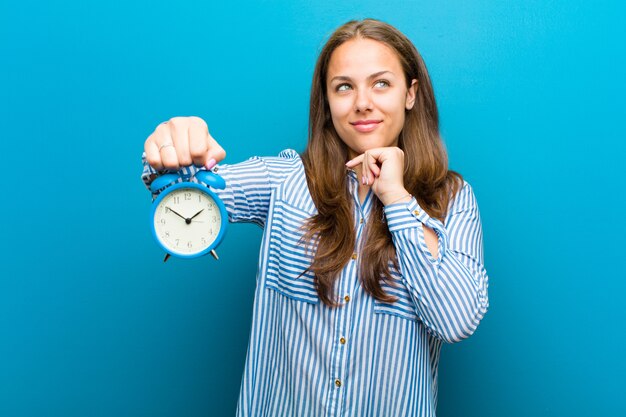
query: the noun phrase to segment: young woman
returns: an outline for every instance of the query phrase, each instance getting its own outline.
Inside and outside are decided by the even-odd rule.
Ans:
[[[333,33],[318,57],[311,90],[309,140],[304,154],[284,150],[278,157],[254,158],[240,164],[215,166],[226,156],[222,147],[209,135],[206,123],[197,117],[174,118],[158,126],[145,143],[144,180],[147,184],[163,170],[177,170],[191,178],[197,169],[215,169],[227,181],[227,189],[218,192],[227,206],[230,222],[252,221],[264,227],[251,333],[238,406],[239,416],[434,416],[437,399],[438,360],[442,342],[456,342],[471,336],[488,308],[487,275],[483,266],[482,233],[478,208],[470,185],[447,167],[447,159],[438,130],[438,114],[428,72],[417,50],[400,31],[382,22],[369,19],[348,22]]]

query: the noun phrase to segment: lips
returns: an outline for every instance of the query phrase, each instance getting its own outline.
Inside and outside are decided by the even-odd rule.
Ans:
[[[382,120],[357,120],[359,121],[350,122],[350,123],[355,129],[356,130],[360,132],[365,133],[373,131],[381,122],[382,124]]]

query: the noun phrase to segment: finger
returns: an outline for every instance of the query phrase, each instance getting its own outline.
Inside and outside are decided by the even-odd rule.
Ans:
[[[347,162],[346,165],[349,168],[353,168],[363,162],[364,154],[362,154],[358,156]]]
[[[189,148],[189,134],[188,130],[189,126],[189,121],[185,118],[172,118],[169,124],[170,126],[171,137],[172,137],[178,164],[183,167],[192,165],[192,160]]]
[[[371,167],[376,165],[376,160],[370,152],[366,152],[363,161],[363,172],[366,177],[366,184],[371,186],[374,182],[375,177]]]
[[[373,180],[373,179],[369,170],[369,162],[370,156],[367,151],[363,154],[363,158],[361,164],[361,168],[362,184],[364,185],[368,185],[372,184]]]
[[[148,138],[144,144],[144,149],[146,157],[146,160],[151,167],[157,171],[163,169],[163,165],[159,153],[158,145],[156,143],[154,134],[151,134]]]
[[[223,160],[226,156],[226,152],[213,137],[209,133],[208,138],[208,145],[207,160],[206,165],[207,169],[211,169],[215,164]]]
[[[383,153],[389,149],[390,148],[382,147],[380,148],[372,148],[367,150],[364,154],[368,154],[374,158],[375,159],[379,159],[379,158]]]
[[[378,177],[380,174],[381,169],[380,168],[378,164],[382,161],[377,160],[372,154],[368,153],[368,158],[366,159],[367,163],[368,170],[371,172],[374,177]]]
[[[375,157],[368,151],[364,155],[362,163],[362,176],[364,180],[364,185],[372,185],[375,179],[379,177],[381,170]]]
[[[189,138],[189,150],[194,166],[205,166],[207,160],[209,143],[208,142],[208,130],[206,124],[202,121],[200,122],[194,122],[190,123],[188,132]]]
[[[165,127],[165,128],[160,129],[156,142],[158,146],[159,155],[161,159],[163,167],[167,169],[178,170],[180,167],[177,154],[175,147],[174,141],[170,132],[169,128]]]
[[[373,157],[381,164],[389,160],[403,159],[404,152],[400,148],[396,147],[383,147],[381,148],[374,148],[367,151]]]

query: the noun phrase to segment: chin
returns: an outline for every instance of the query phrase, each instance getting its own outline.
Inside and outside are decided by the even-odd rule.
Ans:
[[[397,146],[397,140],[389,140],[386,138],[382,138],[378,135],[374,135],[371,133],[367,134],[363,134],[355,135],[353,134],[349,136],[350,140],[347,141],[340,136],[340,137],[348,149],[349,153],[354,153],[358,156],[371,149],[383,147]]]

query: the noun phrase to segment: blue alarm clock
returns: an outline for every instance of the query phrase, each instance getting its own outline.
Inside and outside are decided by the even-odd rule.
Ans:
[[[180,182],[180,176],[176,174],[165,174],[155,179],[150,186],[153,194],[166,187],[153,202],[150,219],[153,235],[158,244],[167,252],[164,262],[172,255],[181,258],[196,258],[210,253],[218,260],[215,249],[224,237],[228,221],[226,209],[222,201],[208,186],[218,189],[225,189],[225,179],[210,171],[201,170],[195,173],[195,177],[201,184],[188,181]]]

